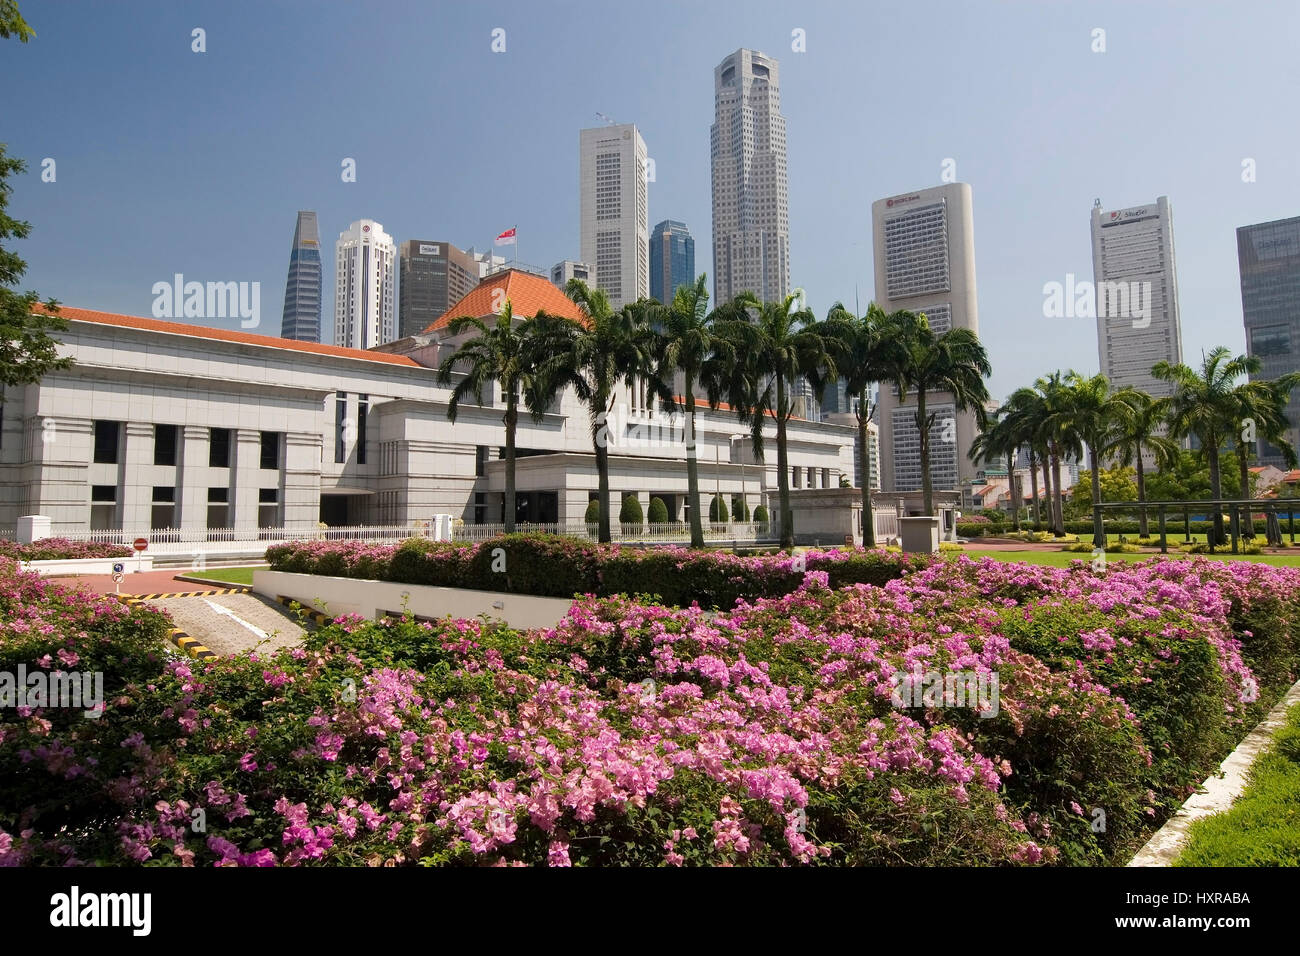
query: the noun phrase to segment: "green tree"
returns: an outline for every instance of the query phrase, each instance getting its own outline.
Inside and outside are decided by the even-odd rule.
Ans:
[[[1290,424],[1285,412],[1291,390],[1300,386],[1300,373],[1289,373],[1275,380],[1255,380],[1237,384],[1231,392],[1235,418],[1240,427],[1240,433],[1233,436],[1232,441],[1238,465],[1238,474],[1243,497],[1254,497],[1249,471],[1251,457],[1261,439],[1269,442],[1280,451],[1288,468],[1294,468],[1297,463],[1296,450],[1286,437]],[[1253,519],[1247,508],[1244,532],[1246,537],[1253,537]]]
[[[1115,393],[1115,398],[1126,406],[1124,413],[1118,416],[1117,434],[1112,449],[1121,462],[1134,462],[1136,501],[1143,504],[1147,499],[1147,486],[1144,452],[1152,452],[1158,470],[1172,467],[1179,457],[1180,445],[1163,434],[1169,413],[1169,400],[1164,398],[1157,399],[1144,391],[1129,387]],[[1139,509],[1139,532],[1142,537],[1149,536],[1147,509]]]
[[[1167,501],[1192,501],[1210,499],[1212,495],[1207,461],[1202,453],[1180,450],[1176,459],[1156,473],[1145,476],[1147,499],[1152,502]],[[1222,495],[1229,498],[1239,498],[1242,494],[1236,470],[1230,469],[1222,475]]]
[[[1061,483],[1061,467],[1065,455],[1072,453],[1077,456],[1082,453],[1075,434],[1067,428],[1069,395],[1063,375],[1059,370],[1037,379],[1034,386],[1039,397],[1034,409],[1038,438],[1044,450],[1044,476],[1047,496],[1050,500],[1050,528],[1057,537],[1064,536],[1063,493]]]
[[[886,314],[872,302],[862,317],[855,315],[837,302],[827,315],[827,330],[842,344],[837,369],[845,386],[845,392],[853,406],[858,428],[857,443],[862,469],[862,530],[864,545],[869,548],[875,547],[874,522],[871,494],[873,482],[869,425],[875,410],[871,403],[871,386],[894,379],[902,363],[897,353],[897,340],[882,333],[888,322]]]
[[[636,495],[630,494],[623,499],[620,511],[619,520],[621,525],[634,525],[639,531],[644,522],[644,515],[639,501]]]
[[[766,524],[770,519],[769,511],[765,505],[759,504],[754,511],[754,522],[761,524]]]
[[[780,548],[790,550],[794,545],[793,517],[790,506],[787,426],[796,409],[795,383],[806,378],[815,394],[820,394],[825,382],[837,376],[836,360],[843,347],[835,335],[836,328],[817,321],[810,310],[796,307],[800,296],[792,293],[779,302],[761,303],[751,295],[744,297],[745,317],[734,316],[717,323],[718,332],[731,344],[726,354],[735,357],[728,383],[729,398],[741,422],[749,425],[754,454],[759,461],[764,459],[763,427],[770,416],[776,422],[777,468],[780,521]]]
[[[0,0],[0,38],[7,38],[16,37],[21,43],[25,43],[36,35],[21,15],[15,0]]]
[[[1061,402],[1054,407],[1049,417],[1049,428],[1061,437],[1061,441],[1077,453],[1085,446],[1087,450],[1093,511],[1093,542],[1104,542],[1102,511],[1097,506],[1103,501],[1100,469],[1102,459],[1110,450],[1119,436],[1119,421],[1130,411],[1130,406],[1116,398],[1104,374],[1084,376],[1072,370],[1065,376]]]
[[[729,515],[726,504],[722,497],[715,494],[711,500],[709,511],[709,519],[711,523],[720,523],[725,524],[729,519]]]
[[[506,407],[503,417],[506,442],[506,480],[504,525],[507,532],[514,532],[516,519],[516,437],[521,401],[539,423],[555,396],[555,381],[536,372],[552,358],[555,343],[563,340],[567,320],[551,317],[540,311],[534,318],[514,319],[511,302],[507,299],[495,322],[490,326],[478,317],[465,315],[452,319],[447,327],[448,337],[454,338],[468,331],[477,333],[463,342],[441,363],[436,380],[444,386],[452,382],[454,372],[459,370],[462,376],[453,389],[448,404],[448,418],[455,423],[460,403],[472,394],[477,405],[483,406],[483,389],[494,381],[499,384]]]
[[[1135,469],[1120,462],[1108,467],[1104,467],[1100,470],[1098,478],[1101,490],[1102,500],[1114,502],[1138,501],[1138,493],[1135,477]],[[1080,470],[1079,475],[1079,482],[1074,488],[1066,507],[1066,516],[1073,519],[1091,516],[1094,510],[1092,506],[1091,495],[1086,496],[1080,493],[1085,487],[1091,489],[1093,476],[1091,470]]]
[[[1020,506],[1015,489],[1015,459],[1020,447],[1020,437],[1014,432],[1015,421],[1011,410],[1004,406],[995,415],[983,417],[981,430],[972,443],[968,455],[972,462],[994,462],[1000,458],[1004,459],[1007,467],[1009,498],[1012,508],[1014,531],[1020,531]]]
[[[972,330],[957,328],[938,335],[931,329],[925,316],[904,311],[891,314],[884,335],[895,337],[899,349],[897,365],[891,377],[897,389],[900,403],[905,402],[909,393],[915,393],[917,398],[915,420],[919,431],[923,500],[925,514],[934,514],[931,467],[930,430],[937,416],[927,410],[929,392],[946,392],[951,394],[957,412],[974,410],[981,415],[989,396],[984,380],[991,374],[991,367],[986,351]]]
[[[588,525],[600,523],[601,511],[601,501],[597,498],[590,499],[584,515],[584,523]]]
[[[547,358],[537,372],[552,395],[569,386],[587,408],[598,477],[598,492],[601,505],[598,538],[601,543],[611,542],[609,464],[609,446],[619,440],[609,422],[621,385],[636,388],[639,380],[645,380],[658,397],[671,402],[672,393],[654,373],[654,334],[651,327],[652,305],[647,302],[631,304],[616,312],[611,310],[605,291],[588,287],[581,279],[571,279],[564,291],[586,316],[585,324],[556,319],[554,340],[545,347]]]
[[[1223,481],[1220,459],[1223,444],[1243,427],[1238,418],[1238,404],[1233,392],[1236,381],[1259,369],[1259,359],[1242,354],[1233,358],[1229,349],[1220,345],[1204,356],[1200,368],[1195,370],[1186,365],[1162,361],[1153,366],[1152,373],[1158,380],[1169,382],[1173,387],[1170,403],[1170,431],[1173,438],[1196,435],[1208,463],[1211,497],[1222,500]],[[1226,541],[1221,510],[1214,508],[1211,546]]]
[[[648,523],[652,525],[663,525],[669,523],[669,517],[666,505],[662,499],[656,496],[650,499],[648,514]]]

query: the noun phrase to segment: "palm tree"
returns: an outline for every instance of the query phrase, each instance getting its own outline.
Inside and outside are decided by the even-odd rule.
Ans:
[[[900,405],[913,390],[917,397],[915,419],[919,432],[924,513],[933,514],[933,492],[930,468],[930,430],[936,419],[935,414],[927,412],[928,393],[941,392],[951,394],[956,411],[974,410],[981,415],[989,396],[984,379],[991,374],[991,367],[986,351],[972,330],[959,328],[937,335],[931,330],[925,316],[899,310],[891,315],[885,334],[896,337],[900,351],[892,379],[897,389]]]
[[[680,373],[683,381],[681,401],[684,407],[691,548],[702,548],[704,544],[700,499],[696,436],[696,387],[702,384],[716,409],[719,399],[718,374],[724,371],[729,359],[727,342],[718,335],[715,326],[721,316],[728,314],[728,306],[710,313],[707,308],[708,298],[706,275],[701,273],[694,285],[685,285],[677,289],[670,305],[653,311],[652,322],[657,329],[656,370],[652,378],[667,383],[674,373]],[[676,403],[670,397],[662,399],[665,411],[674,412]]]
[[[837,327],[818,322],[810,310],[796,307],[801,295],[795,293],[778,302],[761,303],[751,295],[742,296],[746,317],[736,315],[718,320],[716,328],[729,345],[718,368],[715,382],[725,384],[740,421],[750,426],[753,451],[760,461],[764,456],[762,428],[769,416],[775,420],[777,444],[777,469],[780,519],[780,548],[789,550],[794,548],[793,518],[789,501],[790,468],[788,462],[787,426],[796,409],[794,386],[800,379],[807,379],[815,395],[820,393],[826,382],[839,376],[835,360],[845,347],[835,334]],[[724,358],[732,356],[736,357],[729,369]]]
[[[1040,395],[1032,388],[1025,387],[1015,390],[1001,409],[1004,414],[1008,429],[1015,438],[1017,448],[1024,447],[1027,451],[1030,480],[1033,522],[1035,530],[1041,530],[1038,476],[1038,467],[1040,460],[1046,470],[1047,455],[1041,451],[1041,423],[1046,414]],[[1043,475],[1050,489],[1049,477],[1045,469]]]
[[[1242,354],[1232,358],[1229,348],[1218,346],[1204,357],[1198,371],[1182,363],[1159,362],[1152,369],[1153,376],[1172,385],[1173,391],[1170,397],[1170,430],[1173,437],[1197,436],[1208,463],[1212,499],[1222,499],[1220,452],[1225,441],[1243,428],[1237,416],[1238,404],[1232,393],[1237,380],[1259,369],[1259,359]],[[1216,506],[1213,511],[1213,546],[1225,540],[1221,509]]]
[[[1034,385],[1040,397],[1036,408],[1038,436],[1044,450],[1043,468],[1047,494],[1050,500],[1049,521],[1053,535],[1064,537],[1063,496],[1060,473],[1063,456],[1068,453],[1080,454],[1075,435],[1067,429],[1068,419],[1064,412],[1068,404],[1067,390],[1061,371],[1055,371],[1037,380]]]
[[[972,443],[968,456],[973,462],[992,462],[1005,455],[1008,475],[1009,498],[1013,507],[1013,529],[1020,532],[1020,506],[1015,489],[1015,459],[1021,445],[1020,437],[1015,433],[1016,423],[1013,410],[1004,405],[998,412],[983,421],[981,430]]]
[[[1086,377],[1072,370],[1067,373],[1064,382],[1063,401],[1054,409],[1049,419],[1049,427],[1058,432],[1064,443],[1075,449],[1086,446],[1091,470],[1091,495],[1093,506],[1093,544],[1104,548],[1105,542],[1102,512],[1097,506],[1101,503],[1100,465],[1103,457],[1111,448],[1117,437],[1118,421],[1130,408],[1111,393],[1108,379],[1101,373]]]
[[[465,315],[452,319],[447,326],[449,337],[455,337],[472,328],[478,334],[464,341],[439,366],[437,381],[444,386],[450,384],[455,367],[459,365],[463,376],[453,389],[448,405],[448,417],[454,424],[460,403],[472,394],[477,405],[483,405],[483,389],[494,381],[499,383],[506,406],[503,418],[506,435],[506,480],[504,525],[507,533],[515,531],[516,496],[515,453],[519,406],[521,399],[536,421],[541,421],[556,393],[536,370],[548,360],[548,344],[558,341],[564,320],[541,313],[515,323],[511,302],[507,299],[495,323],[490,326],[475,316]]]
[[[1300,386],[1300,373],[1290,373],[1273,380],[1248,381],[1237,385],[1231,391],[1235,419],[1240,425],[1241,433],[1233,437],[1234,450],[1238,463],[1242,498],[1253,497],[1249,483],[1249,463],[1253,447],[1261,439],[1267,441],[1280,451],[1288,468],[1295,468],[1297,460],[1296,450],[1285,437],[1290,424],[1285,412],[1291,390]],[[1244,533],[1246,537],[1253,537],[1253,520],[1247,508]]]
[[[1136,474],[1137,499],[1140,506],[1146,502],[1144,451],[1153,453],[1158,470],[1173,467],[1179,456],[1180,446],[1163,434],[1168,417],[1170,404],[1168,398],[1155,398],[1147,392],[1127,386],[1114,394],[1116,399],[1127,408],[1117,417],[1118,429],[1112,449],[1122,462],[1134,462]],[[1139,535],[1144,538],[1148,536],[1148,516],[1145,508],[1139,508]]]
[[[882,335],[888,316],[873,302],[862,317],[856,316],[837,302],[827,315],[827,328],[843,345],[837,365],[847,395],[854,406],[858,429],[858,445],[863,476],[861,484],[863,541],[866,548],[875,548],[874,523],[871,498],[873,479],[871,467],[869,423],[875,411],[871,403],[871,386],[889,379],[892,369],[899,363],[890,361],[889,353],[897,340]]]
[[[539,370],[548,392],[554,394],[564,387],[572,387],[578,400],[587,405],[597,470],[600,508],[598,538],[601,543],[611,542],[611,499],[609,481],[609,445],[613,443],[608,418],[617,398],[620,383],[635,389],[638,378],[649,380],[655,394],[672,401],[671,391],[653,376],[651,367],[654,350],[648,302],[633,303],[614,313],[603,290],[590,288],[582,279],[571,279],[564,292],[586,315],[585,325],[565,319],[556,323],[556,340],[545,351],[550,357]]]

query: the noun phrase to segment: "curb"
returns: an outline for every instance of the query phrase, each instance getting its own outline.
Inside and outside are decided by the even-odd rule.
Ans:
[[[216,659],[219,655],[179,628],[171,628],[167,637],[176,647],[195,659],[206,660]],[[142,606],[145,598],[154,597],[177,596],[175,595],[116,595],[123,603],[129,606]],[[216,593],[231,593],[223,591],[214,592],[193,592],[193,594]]]
[[[294,599],[283,596],[276,596],[275,601],[289,609],[293,603],[298,603],[300,607],[299,612],[318,626],[325,626],[333,622],[333,618],[323,614],[304,604]]]
[[[120,597],[141,601],[202,596],[210,596],[232,594],[242,594],[249,593],[252,588],[246,587],[234,587],[236,588],[210,589],[182,592],[173,592],[138,594],[124,594]]]
[[[1128,863],[1128,867],[1168,867],[1180,854],[1189,837],[1189,829],[1195,821],[1229,809],[1246,788],[1248,771],[1254,762],[1268,747],[1274,735],[1286,723],[1286,714],[1290,707],[1300,702],[1300,682],[1296,682],[1278,701],[1263,719],[1222,762],[1218,772],[1206,780],[1201,786]]]

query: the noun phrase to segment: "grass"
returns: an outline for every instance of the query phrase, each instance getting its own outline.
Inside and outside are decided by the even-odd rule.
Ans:
[[[964,553],[970,558],[990,557],[1000,561],[1019,562],[1066,567],[1073,561],[1091,561],[1091,554],[1040,550],[1008,551],[996,551],[976,549],[967,549]],[[1175,558],[1205,557],[1217,560],[1251,561],[1284,567],[1300,567],[1300,555],[1234,555],[1230,553],[1218,553],[1211,555],[1189,555],[1171,550],[1166,557]],[[1153,553],[1106,554],[1108,563],[1119,560],[1140,561],[1161,556],[1158,551]]]
[[[1300,708],[1299,704],[1290,708],[1286,723],[1275,736],[1269,749],[1257,758],[1250,770],[1247,789],[1228,810],[1195,822],[1189,830],[1189,840],[1174,866],[1300,866]]]
[[[223,568],[200,572],[190,572],[185,576],[240,586],[251,586],[253,582],[253,571],[267,569],[269,565],[260,565],[256,566]]]

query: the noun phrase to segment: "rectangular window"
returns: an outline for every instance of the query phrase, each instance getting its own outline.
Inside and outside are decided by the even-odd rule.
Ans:
[[[366,431],[368,412],[368,395],[362,394],[358,396],[357,439],[357,464],[366,464]]]
[[[273,504],[278,503],[278,488],[264,488],[259,490],[259,504],[265,504],[269,503]]]
[[[487,446],[476,446],[475,475],[480,477],[486,475],[486,468],[489,450]]]
[[[152,501],[155,503],[175,503],[175,487],[154,486],[152,490]]]
[[[175,487],[161,486],[154,486],[152,490],[151,528],[171,528],[175,526]]]
[[[93,459],[94,463],[118,464],[118,452],[120,423],[113,421],[94,421],[94,455]]]
[[[279,470],[280,448],[280,432],[260,432],[260,469]]]
[[[208,490],[208,503],[228,503],[229,493],[229,488],[225,487],[210,487]]]
[[[220,428],[211,428],[210,433],[210,443],[209,466],[216,468],[228,468],[230,460],[230,429]]]
[[[487,507],[486,500],[486,493],[480,492],[474,494],[474,512],[473,517],[475,525],[482,525],[486,523],[486,511]]]
[[[115,485],[94,485],[91,490],[91,517],[90,526],[91,530],[112,530],[118,528],[116,499],[117,489]]]
[[[92,502],[99,503],[115,503],[117,488],[113,485],[94,485],[92,488]]]
[[[347,399],[346,392],[337,393],[336,404],[335,453],[335,463],[342,463],[346,461],[347,450],[346,445]]]
[[[178,426],[174,425],[156,424],[155,431],[154,465],[175,466],[176,460]]]
[[[261,488],[259,492],[258,521],[259,528],[273,528],[279,526],[279,488]]]

